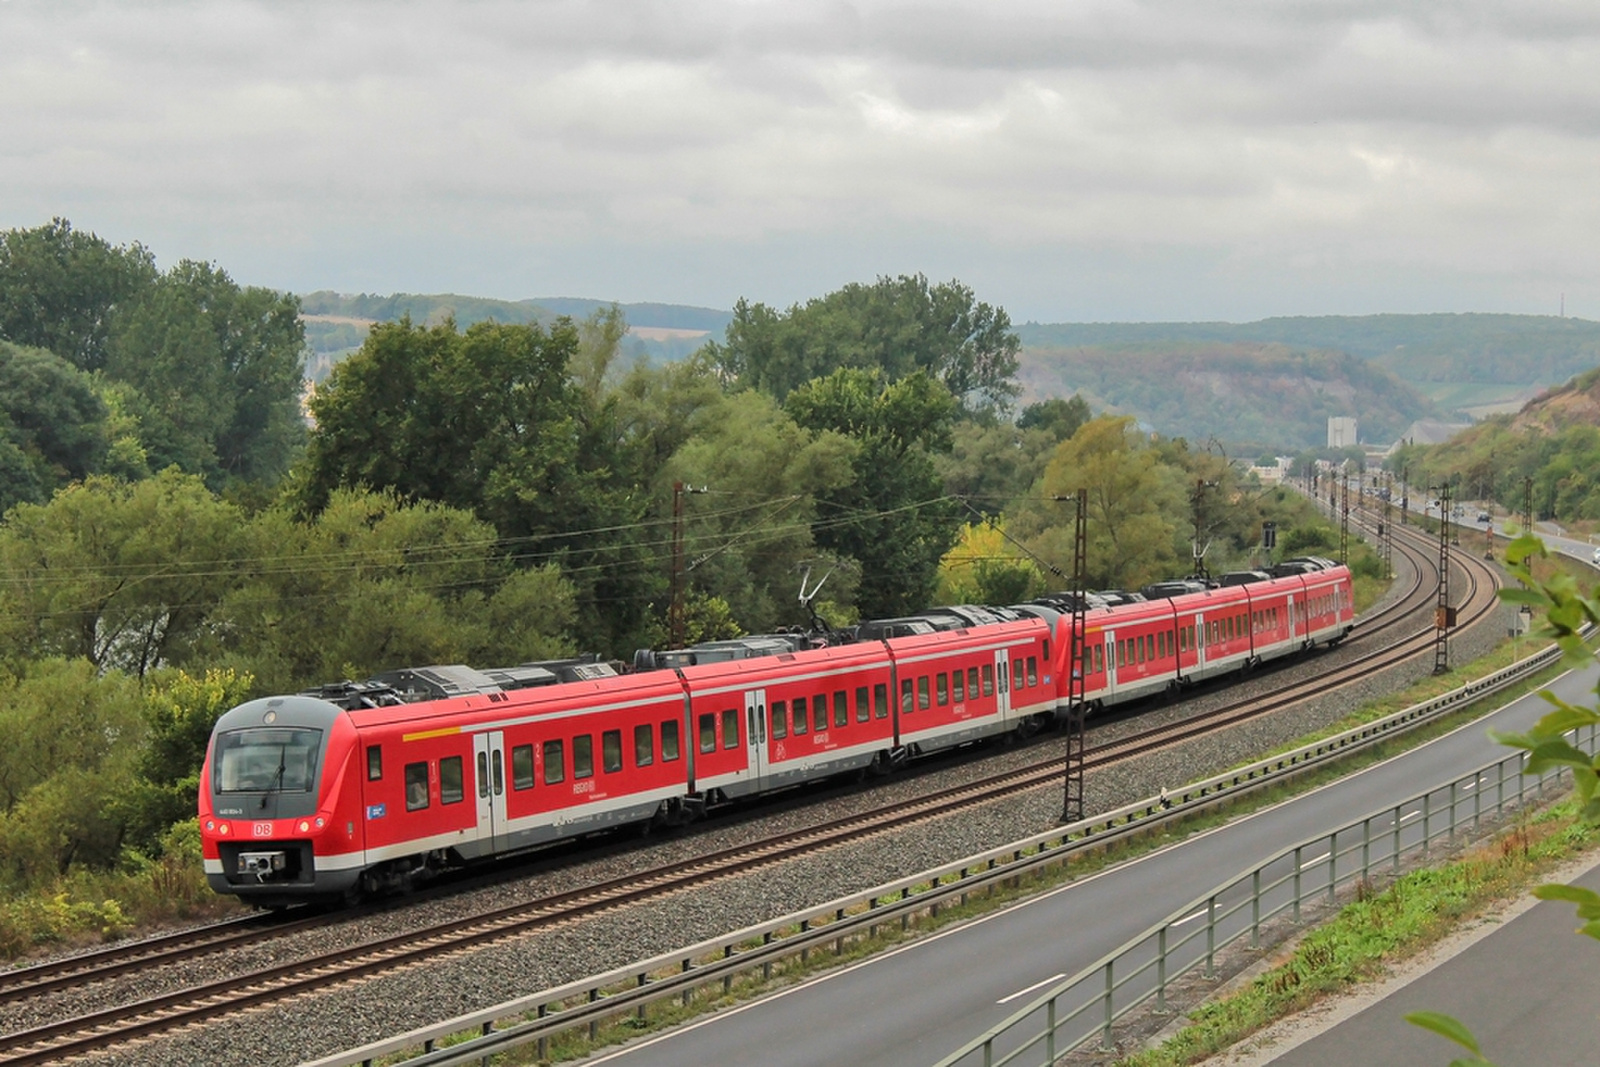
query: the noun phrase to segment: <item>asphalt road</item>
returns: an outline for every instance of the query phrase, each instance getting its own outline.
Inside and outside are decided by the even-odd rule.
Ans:
[[[1541,901],[1495,931],[1348,1018],[1280,1054],[1252,1061],[1282,1067],[1347,1067],[1352,1064],[1373,1065],[1445,1064],[1465,1050],[1403,1020],[1406,1013],[1424,1010],[1446,1012],[1470,1027],[1485,1054],[1496,1063],[1521,1067],[1553,1067],[1594,1062],[1600,1041],[1600,993],[1593,980],[1600,963],[1600,944],[1574,933],[1578,925],[1573,904]],[[1600,891],[1600,865],[1570,881]]]
[[[1056,977],[1074,973],[1201,894],[1280,849],[1352,821],[1500,756],[1506,751],[1486,738],[1486,727],[1521,731],[1549,709],[1545,701],[1530,695],[1491,716],[1336,783],[1031,900],[1009,910],[917,942],[780,993],[592,1059],[592,1063],[662,1067],[699,1067],[722,1062],[791,1065],[834,1064],[926,1067],[1005,1017]],[[1592,665],[1561,678],[1551,687],[1570,702],[1591,702],[1599,670]],[[1438,1043],[1416,1062],[1448,1062],[1444,1041]]]

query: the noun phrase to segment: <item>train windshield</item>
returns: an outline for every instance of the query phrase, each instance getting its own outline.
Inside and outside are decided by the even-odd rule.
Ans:
[[[315,787],[318,758],[322,742],[322,730],[306,728],[252,728],[225,732],[218,736],[213,762],[213,791],[222,793],[309,792]]]

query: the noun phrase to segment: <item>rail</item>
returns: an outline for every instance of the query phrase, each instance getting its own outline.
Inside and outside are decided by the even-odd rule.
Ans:
[[[767,976],[778,962],[830,947],[840,953],[848,940],[873,937],[888,922],[908,927],[914,915],[927,914],[1040,868],[1063,863],[1072,855],[1269,786],[1447,714],[1560,661],[1560,650],[1553,645],[1480,679],[1377,720],[1189,785],[865,891],[697,944],[310,1062],[306,1067],[348,1067],[411,1055],[408,1066],[466,1063],[536,1041],[542,1058],[551,1037],[582,1026],[594,1034],[602,1022],[633,1011],[642,1018],[650,1003],[677,997],[686,1005],[698,989],[717,986],[729,991],[736,976],[759,969]]]
[[[1281,850],[1263,863],[1204,894],[1086,968],[1055,985],[984,1034],[938,1062],[935,1067],[1048,1067],[1062,1056],[1099,1038],[1100,1047],[1110,1050],[1115,1024],[1153,1001],[1156,1012],[1165,1011],[1168,988],[1194,970],[1214,977],[1217,953],[1248,937],[1251,949],[1259,948],[1262,926],[1286,915],[1297,925],[1307,904],[1335,903],[1341,888],[1366,884],[1382,867],[1398,873],[1406,856],[1427,856],[1433,843],[1442,838],[1452,841],[1464,825],[1524,804],[1528,790],[1522,767],[1527,753],[1514,752],[1447,783],[1384,808],[1333,831]],[[1567,770],[1538,774],[1533,790],[1542,795],[1548,783],[1564,780]],[[1576,742],[1595,752],[1597,729],[1588,726]],[[1492,812],[1485,812],[1485,785],[1496,793]],[[1183,934],[1178,929],[1203,917],[1204,923]],[[1448,795],[1442,811],[1435,808],[1434,797]],[[1418,835],[1407,844],[1402,841],[1406,832]],[[1516,789],[1507,789],[1508,774]]]

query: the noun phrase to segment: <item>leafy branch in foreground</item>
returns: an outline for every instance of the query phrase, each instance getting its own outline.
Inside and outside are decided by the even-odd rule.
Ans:
[[[1533,577],[1530,560],[1550,554],[1541,539],[1526,533],[1507,546],[1507,570],[1524,585],[1499,591],[1505,602],[1523,605],[1543,614],[1545,622],[1540,635],[1553,639],[1562,651],[1564,661],[1575,666],[1591,661],[1583,633],[1585,626],[1600,626],[1600,600],[1592,593],[1585,595],[1574,578],[1562,572],[1542,581]],[[1587,708],[1566,702],[1548,689],[1539,694],[1555,708],[1524,733],[1490,732],[1496,742],[1526,751],[1523,774],[1537,774],[1566,767],[1572,774],[1583,821],[1600,826],[1600,753],[1591,756],[1569,741],[1572,731],[1585,726],[1600,727],[1600,704]],[[1577,885],[1545,884],[1534,889],[1534,896],[1542,900],[1564,900],[1573,903],[1583,924],[1577,931],[1600,941],[1600,893]],[[1468,1049],[1474,1058],[1453,1060],[1451,1065],[1489,1065],[1470,1030],[1450,1015],[1426,1011],[1407,1014],[1404,1019]]]

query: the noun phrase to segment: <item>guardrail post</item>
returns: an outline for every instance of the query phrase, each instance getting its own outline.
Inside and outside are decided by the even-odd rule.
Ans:
[[[1055,1049],[1056,1045],[1056,998],[1052,997],[1047,1003],[1047,1026],[1046,1035],[1047,1063],[1053,1065],[1056,1059]]]
[[[1504,759],[1496,764],[1497,778],[1497,800],[1496,811],[1497,815],[1503,814],[1505,807],[1505,768]]]
[[[1112,1031],[1114,1019],[1114,1006],[1113,1002],[1114,986],[1113,967],[1115,961],[1108,961],[1105,967],[1105,987],[1103,1000],[1104,1010],[1102,1033],[1102,1050],[1109,1051],[1112,1047]]]
[[[763,961],[763,980],[768,982],[771,978],[772,972],[772,964],[770,960]],[[772,941],[772,932],[768,931],[763,934],[763,945],[770,945]]]
[[[1480,773],[1475,775],[1473,794],[1473,828],[1475,832],[1479,829],[1481,813],[1481,799],[1483,780],[1483,775]]]
[[[540,1060],[546,1059],[548,1055],[548,1038],[544,1036],[540,1036],[537,1042],[537,1053]],[[548,1013],[548,1006],[544,1004],[540,1004],[537,1011],[537,1018],[542,1019],[546,1017]]]
[[[692,987],[686,987],[681,995],[681,1000],[682,1006],[687,1007],[692,999]],[[681,965],[681,971],[686,974],[691,968],[692,964],[691,960],[685,958]],[[545,1058],[544,1050],[541,1047],[540,1058]]]
[[[1336,901],[1336,870],[1338,843],[1337,838],[1337,831],[1328,835],[1328,862],[1329,872],[1327,886],[1327,896],[1330,903]]]
[[[801,965],[808,964],[809,952],[808,947],[802,947],[800,954]],[[808,932],[810,928],[810,922],[808,919],[800,921],[800,931],[803,933]]]
[[[1369,881],[1370,871],[1370,817],[1363,819],[1362,828],[1363,832],[1362,839],[1362,856],[1361,877],[1363,882]]]
[[[1401,865],[1401,821],[1402,815],[1401,806],[1397,805],[1393,814],[1392,867],[1393,871],[1398,873]]]
[[[1428,857],[1430,851],[1431,835],[1431,792],[1423,794],[1422,803],[1423,825],[1422,852],[1424,859]]]
[[[493,1032],[494,1028],[493,1020],[482,1023],[480,1031],[480,1036],[488,1036]],[[479,1059],[480,1067],[490,1067],[491,1060],[491,1056],[484,1056]]]
[[[1293,922],[1298,926],[1301,921],[1301,907],[1302,891],[1301,887],[1302,869],[1302,848],[1297,845],[1294,850],[1293,891],[1293,899],[1292,906]]]
[[[723,990],[725,996],[731,993],[732,979],[733,975],[730,973],[723,977]],[[724,959],[732,958],[733,953],[733,946],[729,945],[724,947]]]
[[[1216,899],[1213,895],[1207,902],[1207,943],[1205,976],[1209,978],[1214,977],[1215,936],[1216,932],[1215,921]]]
[[[1156,1010],[1157,1014],[1166,1014],[1165,988],[1167,983],[1167,943],[1168,927],[1163,926],[1158,933],[1158,954],[1157,965],[1158,969],[1157,1002]]]
[[[596,1041],[598,1036],[598,1020],[591,1020],[588,1027],[589,1033],[589,1040],[592,1042]],[[591,989],[589,992],[588,1001],[592,1004],[597,1002],[599,998],[599,989]]]
[[[645,1021],[647,1017],[647,1002],[642,1001],[637,1010],[637,1018],[641,1023]],[[647,984],[648,976],[644,974],[639,974],[637,982],[638,987],[642,988]]]
[[[1458,801],[1458,781],[1451,781],[1450,788],[1449,819],[1448,828],[1448,841],[1453,845],[1457,823]]]
[[[1251,949],[1256,949],[1260,947],[1259,933],[1260,921],[1261,886],[1261,872],[1259,866],[1252,874],[1252,903]]]

